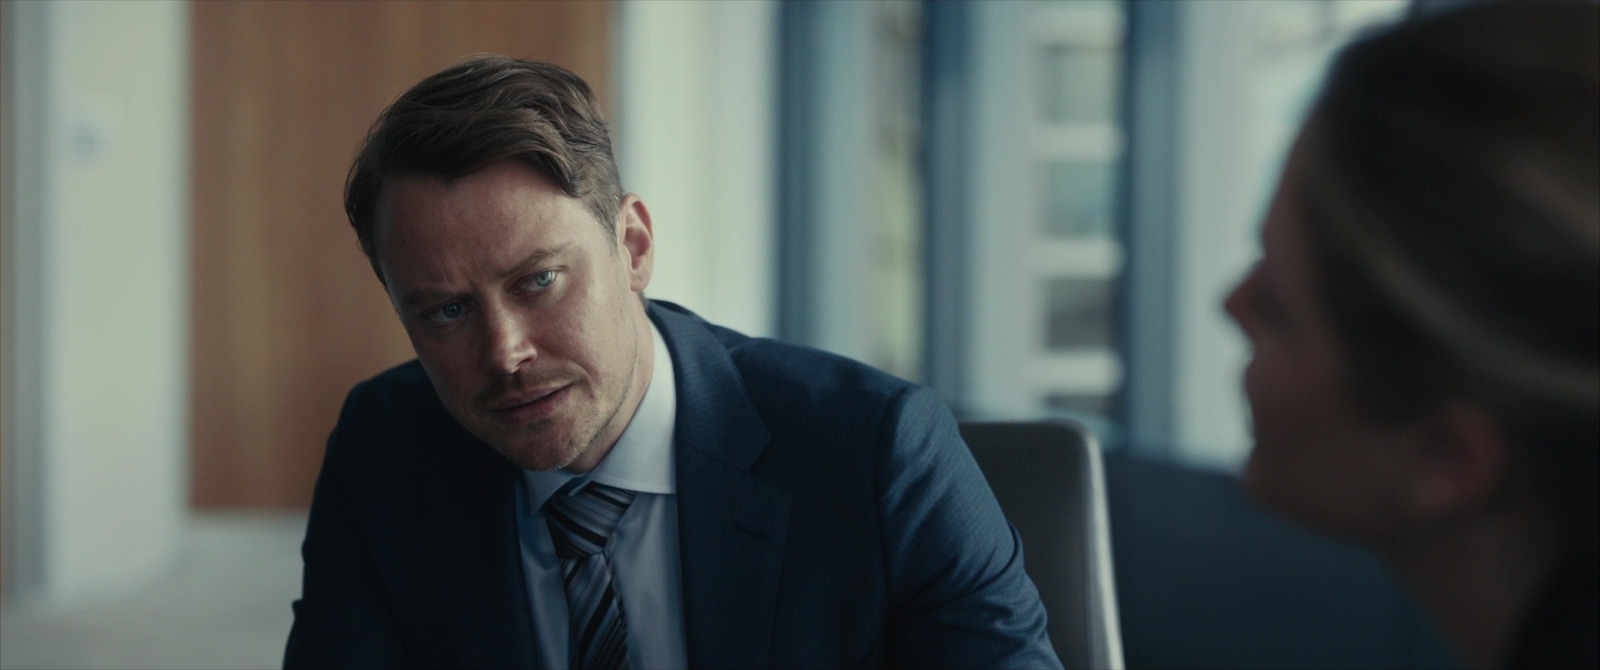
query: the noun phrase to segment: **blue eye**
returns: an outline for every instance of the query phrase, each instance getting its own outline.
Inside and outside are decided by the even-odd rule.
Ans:
[[[435,309],[426,315],[427,319],[432,322],[441,324],[453,321],[461,317],[465,312],[465,307],[464,303],[458,302],[452,302]]]
[[[557,274],[555,270],[546,270],[532,275],[531,280],[534,285],[540,288],[544,288],[550,286],[553,282]]]

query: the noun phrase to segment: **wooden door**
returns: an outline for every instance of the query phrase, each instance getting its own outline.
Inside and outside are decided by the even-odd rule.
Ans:
[[[294,507],[308,505],[325,444],[345,394],[354,384],[414,355],[342,212],[342,185],[358,143],[381,109],[414,83],[471,53],[490,52],[557,63],[584,77],[607,105],[612,6],[605,2],[193,2],[192,195],[192,503],[198,507]]]

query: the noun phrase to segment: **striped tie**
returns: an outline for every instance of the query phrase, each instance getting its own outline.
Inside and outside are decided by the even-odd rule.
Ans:
[[[635,496],[634,492],[594,483],[575,493],[571,491],[581,483],[573,480],[548,500],[545,510],[556,552],[560,560],[569,610],[569,655],[571,668],[601,670],[629,668],[626,623],[622,604],[613,587],[613,575],[605,549],[618,522]]]

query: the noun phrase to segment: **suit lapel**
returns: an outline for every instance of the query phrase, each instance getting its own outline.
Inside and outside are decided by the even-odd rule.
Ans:
[[[444,607],[443,617],[456,655],[465,667],[535,667],[535,654],[531,615],[516,523],[516,468],[452,421],[450,433],[439,443],[450,449],[468,452],[467,457],[440,459],[429,486],[425,516],[432,539],[438,592]]]
[[[751,471],[770,439],[725,348],[696,317],[657,305],[650,310],[674,359],[678,404],[675,434],[678,517],[687,655],[690,667],[766,667],[769,661],[774,612],[781,573],[790,505],[790,493],[758,479]]]
[[[769,663],[773,618],[781,571],[790,496],[754,478],[691,449],[680,450],[678,495],[680,544],[687,652],[690,667],[723,668],[765,668]]]

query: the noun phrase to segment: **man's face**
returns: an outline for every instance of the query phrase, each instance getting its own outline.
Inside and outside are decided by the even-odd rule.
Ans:
[[[581,201],[566,195],[554,183],[520,162],[504,161],[448,184],[432,176],[388,180],[377,206],[375,237],[378,261],[390,298],[441,401],[460,424],[520,467],[536,470],[592,468],[625,428],[649,380],[649,327],[639,298],[651,275],[651,245],[648,215],[632,195],[625,202],[612,240]]]

